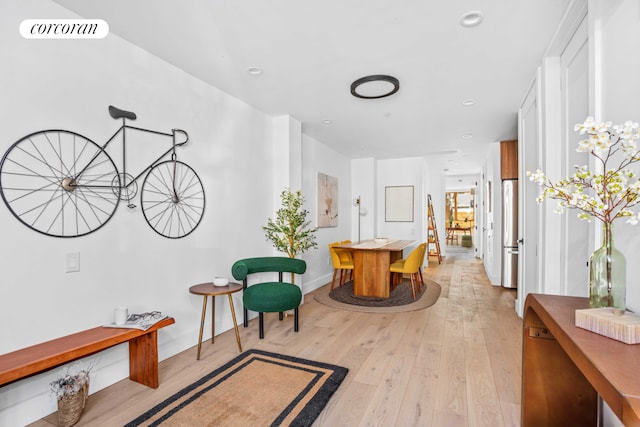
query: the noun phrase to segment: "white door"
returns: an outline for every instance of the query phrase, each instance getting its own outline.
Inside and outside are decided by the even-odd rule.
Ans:
[[[518,184],[520,196],[518,214],[519,251],[518,266],[518,299],[516,303],[516,311],[521,317],[526,296],[530,293],[540,292],[538,281],[538,216],[539,210],[536,200],[539,190],[537,186],[532,184],[526,177],[526,171],[534,171],[539,168],[538,137],[540,133],[539,106],[538,107],[539,91],[538,86],[540,71],[540,69],[531,85],[519,112],[518,146],[519,158],[519,180]]]
[[[574,124],[583,122],[588,115],[589,74],[588,69],[588,44],[587,19],[585,18],[579,26],[560,57],[561,77],[562,123],[561,127],[563,146],[562,154],[563,160],[561,167],[562,171],[556,180],[570,176],[575,172],[574,165],[588,165],[588,153],[579,153],[575,151],[581,136],[574,130]],[[589,236],[589,222],[578,219],[575,210],[570,210],[563,216],[561,262],[563,269],[560,293],[573,296],[588,296],[588,280],[589,272],[587,264],[590,255],[589,246],[586,242],[585,236]],[[544,203],[556,203],[550,200]]]

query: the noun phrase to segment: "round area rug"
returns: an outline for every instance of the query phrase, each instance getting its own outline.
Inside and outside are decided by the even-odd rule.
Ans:
[[[387,313],[413,311],[426,308],[434,304],[438,299],[441,292],[441,288],[439,284],[429,279],[425,279],[426,290],[424,285],[420,294],[416,296],[415,302],[412,297],[410,281],[406,279],[391,292],[389,299],[384,299],[365,297],[358,297],[353,295],[353,282],[350,281],[341,286],[336,286],[330,293],[330,285],[326,285],[314,292],[314,299],[320,303],[335,308],[346,310],[364,312]]]

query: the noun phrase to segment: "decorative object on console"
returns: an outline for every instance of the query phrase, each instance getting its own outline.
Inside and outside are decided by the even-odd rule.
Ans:
[[[572,176],[554,183],[539,169],[535,172],[527,171],[529,178],[544,188],[538,199],[539,204],[546,198],[559,199],[558,212],[562,214],[567,208],[580,210],[578,218],[590,221],[593,217],[603,223],[602,246],[593,253],[590,260],[590,279],[589,296],[591,308],[610,307],[625,310],[626,285],[626,261],[623,254],[613,247],[613,222],[619,218],[627,218],[628,223],[637,224],[640,219],[640,214],[632,212],[630,208],[640,203],[640,184],[630,166],[640,160],[640,151],[635,144],[640,137],[640,128],[638,123],[627,121],[623,124],[613,125],[609,122],[597,122],[590,116],[583,123],[575,125],[575,130],[587,138],[579,142],[577,151],[590,153],[595,159],[596,168],[594,172],[590,171],[587,166],[576,166],[576,171]]]
[[[640,316],[634,313],[627,313],[623,315],[623,311],[615,308],[607,307],[602,308],[594,308],[578,310],[575,311],[575,323],[578,327],[589,330],[627,344],[640,344]]]

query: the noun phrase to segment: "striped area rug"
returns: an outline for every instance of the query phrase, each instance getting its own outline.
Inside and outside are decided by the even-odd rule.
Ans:
[[[257,350],[248,350],[219,368],[165,400],[126,425],[127,427],[164,425],[171,426],[311,426],[348,372],[346,368],[299,358]]]

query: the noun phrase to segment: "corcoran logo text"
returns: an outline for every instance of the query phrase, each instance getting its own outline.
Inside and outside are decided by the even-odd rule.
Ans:
[[[109,26],[104,20],[96,19],[25,19],[20,25],[20,33],[24,38],[35,39],[100,39],[105,37],[109,32]]]

